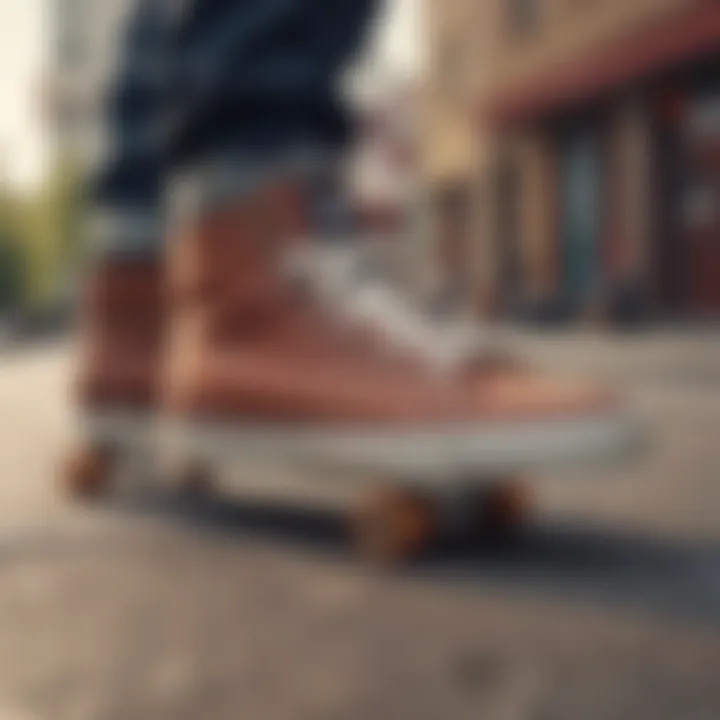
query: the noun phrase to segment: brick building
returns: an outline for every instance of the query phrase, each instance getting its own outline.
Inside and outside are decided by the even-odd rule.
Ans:
[[[483,310],[518,310],[575,316],[587,313],[621,314],[642,306],[664,315],[697,316],[720,315],[720,4],[712,0],[492,0],[480,4],[469,0],[429,1],[430,49],[425,175],[442,239],[458,273],[471,271],[473,297]]]

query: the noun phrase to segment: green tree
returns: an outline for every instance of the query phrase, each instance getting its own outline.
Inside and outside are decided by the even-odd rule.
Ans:
[[[0,314],[4,314],[9,311],[18,309],[24,304],[27,277],[26,272],[26,258],[25,254],[21,203],[5,188],[0,188]]]
[[[83,253],[82,232],[84,209],[81,176],[70,161],[60,161],[38,192],[31,196],[20,196],[8,187],[0,184],[0,311],[11,306],[26,310],[49,308],[63,299]]]
[[[25,286],[25,267],[24,259],[20,244],[17,239],[11,235],[0,231],[0,316],[17,309],[22,305]]]
[[[84,207],[81,178],[74,165],[68,161],[60,161],[36,196],[27,200],[20,211],[29,268],[28,272],[27,301],[32,306],[47,305],[57,301],[59,293],[63,292],[79,261],[82,253],[82,227]]]

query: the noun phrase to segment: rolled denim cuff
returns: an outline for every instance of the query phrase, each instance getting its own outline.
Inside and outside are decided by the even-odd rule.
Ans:
[[[165,231],[163,214],[159,208],[122,207],[106,208],[98,207],[93,210],[88,219],[87,230],[90,240],[91,255],[98,257],[121,255],[154,254],[162,252]]]
[[[165,205],[169,224],[173,226],[228,204],[276,181],[294,181],[309,189],[314,185],[315,179],[338,165],[338,159],[335,154],[324,151],[309,149],[272,158],[238,157],[231,154],[195,163],[176,172],[167,186]]]

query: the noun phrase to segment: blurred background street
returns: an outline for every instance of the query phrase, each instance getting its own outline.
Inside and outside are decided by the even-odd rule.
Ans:
[[[90,506],[68,503],[58,485],[59,470],[76,433],[71,382],[77,375],[75,327],[87,263],[101,243],[89,229],[88,179],[136,136],[115,137],[108,121],[113,77],[124,69],[142,83],[152,77],[145,63],[124,67],[118,40],[132,0],[0,0],[0,720],[363,719],[616,720],[717,720],[720,716],[720,78],[720,4],[714,0],[386,0],[365,49],[340,84],[357,127],[337,178],[363,247],[376,247],[383,273],[408,303],[436,317],[451,308],[481,332],[498,326],[512,349],[533,367],[605,381],[643,421],[649,442],[638,462],[530,477],[537,505],[530,525],[507,541],[447,542],[429,557],[386,573],[369,569],[353,556],[342,515],[322,511],[323,502],[261,504],[238,500],[193,507],[166,492],[136,491]]]
[[[654,449],[639,466],[542,478],[537,486],[537,522],[509,546],[446,547],[420,564],[384,576],[355,562],[343,536],[341,518],[308,509],[233,505],[193,512],[167,501],[116,502],[92,510],[66,506],[56,494],[55,468],[71,434],[70,409],[65,399],[72,356],[66,343],[14,349],[0,358],[0,418],[2,441],[0,604],[0,716],[4,718],[361,718],[370,717],[715,719],[720,712],[720,487],[717,482],[720,370],[720,343],[704,334],[678,331],[612,339],[594,334],[514,335],[524,355],[546,366],[615,380],[647,423]]]

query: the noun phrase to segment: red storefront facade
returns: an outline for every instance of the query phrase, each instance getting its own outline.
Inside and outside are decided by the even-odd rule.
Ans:
[[[544,293],[532,300],[560,307],[575,314],[597,309],[614,314],[641,308],[665,316],[720,317],[720,3],[713,0],[694,3],[587,52],[570,62],[496,93],[483,113],[491,118],[499,136],[530,134],[541,144],[546,167],[519,184],[529,193],[528,182],[543,183],[544,202],[552,210],[545,214],[544,250],[533,250],[534,261],[525,264],[525,284],[533,272],[544,274]],[[504,256],[522,254],[522,249],[507,248],[516,240],[501,229],[498,240]]]

